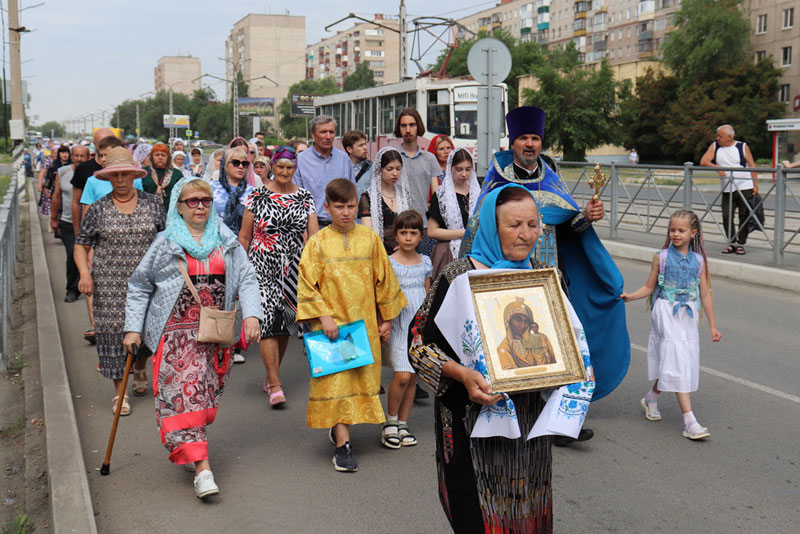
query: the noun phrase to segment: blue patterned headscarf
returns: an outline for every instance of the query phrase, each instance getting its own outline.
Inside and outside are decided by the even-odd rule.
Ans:
[[[233,232],[238,234],[240,229],[244,213],[244,206],[240,200],[248,188],[247,174],[235,188],[229,183],[226,171],[226,166],[231,152],[239,148],[238,146],[225,152],[223,155],[219,171],[219,182],[228,195],[226,204],[223,211],[222,216],[223,221]],[[252,164],[248,167],[252,169]],[[242,149],[247,154],[246,150]]]
[[[519,188],[527,192],[535,202],[535,199],[530,191],[521,185],[513,184],[508,184],[494,190],[485,197],[480,208],[479,218],[480,224],[474,238],[471,250],[467,256],[471,257],[491,268],[532,269],[530,258],[536,247],[535,243],[527,257],[519,261],[509,261],[503,255],[497,229],[496,208],[497,199],[501,192],[508,188]]]
[[[183,188],[187,183],[197,180],[204,181],[200,177],[187,176],[178,181],[172,190],[166,223],[165,237],[177,243],[192,257],[199,260],[206,260],[213,251],[222,245],[222,240],[219,230],[219,219],[216,214],[213,204],[208,208],[209,216],[201,240],[201,244],[197,243],[190,233],[189,229],[182,217],[178,212],[177,207]]]

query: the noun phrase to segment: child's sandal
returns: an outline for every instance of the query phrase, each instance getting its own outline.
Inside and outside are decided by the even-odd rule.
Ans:
[[[710,437],[710,433],[706,427],[702,427],[697,421],[694,421],[687,426],[686,426],[683,432],[683,436],[691,440],[699,440],[704,439]]]
[[[407,424],[398,424],[398,433],[400,441],[400,446],[413,446],[417,445],[417,441],[414,435],[410,431]]]
[[[383,424],[381,438],[381,443],[388,448],[393,449],[397,449],[401,448],[401,440],[398,431],[399,427],[397,423],[391,423],[387,422]],[[394,431],[386,430],[394,428]]]
[[[641,404],[644,409],[646,419],[653,421],[657,421],[661,420],[661,414],[657,410],[657,403],[647,403],[645,398],[641,398]]]

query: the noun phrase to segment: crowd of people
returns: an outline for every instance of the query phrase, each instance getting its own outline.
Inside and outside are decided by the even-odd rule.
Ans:
[[[125,145],[107,129],[97,129],[92,146],[59,147],[40,180],[41,204],[67,251],[65,302],[73,303],[84,294],[91,322],[84,337],[98,348],[98,371],[113,384],[113,412],[122,396],[120,416],[132,413],[127,391],[120,390],[127,353],[137,353],[132,386],[133,395],[153,394],[160,438],[172,462],[194,472],[194,490],[199,499],[220,493],[209,463],[207,426],[213,422],[233,363],[244,363],[243,349],[257,341],[265,372],[263,388],[268,406],[279,409],[292,399],[281,379],[280,367],[291,337],[320,331],[333,343],[341,326],[364,320],[374,363],[310,379],[306,423],[309,428],[326,429],[335,450],[331,461],[338,472],[358,471],[349,427],[365,423],[380,425],[379,442],[393,450],[418,444],[408,421],[419,384],[434,396],[436,452],[442,506],[455,532],[552,532],[552,446],[590,439],[594,432],[581,426],[589,403],[610,393],[626,375],[630,350],[623,303],[652,294],[654,305],[649,377],[656,381],[641,403],[648,420],[660,420],[655,397],[662,391],[675,391],[684,413],[684,436],[699,440],[711,434],[693,416],[687,394],[697,389],[697,302],[706,310],[714,341],[722,337],[715,325],[699,221],[688,211],[673,216],[665,251],[657,254],[646,286],[625,294],[621,275],[591,226],[606,213],[600,199],[578,207],[557,175],[553,161],[541,153],[546,119],[543,110],[527,105],[507,114],[510,149],[495,154],[481,186],[471,153],[438,134],[424,150],[420,143],[426,129],[418,112],[410,107],[398,113],[394,134],[400,143],[382,148],[369,161],[366,134],[353,130],[341,136],[343,150],[335,147],[337,123],[323,114],[310,121],[311,144],[295,141],[269,151],[261,136],[236,139],[208,156],[183,142]],[[581,350],[586,379],[573,385],[585,393],[582,415],[569,431],[528,437],[546,405],[556,397],[551,390],[508,394],[493,390],[480,357],[449,338],[448,327],[469,324],[468,308],[446,306],[469,272],[491,269],[530,270],[556,268]],[[522,342],[544,351],[534,314],[523,304],[507,315],[501,328],[509,332],[514,320],[528,320],[518,337],[507,341],[509,355]],[[218,340],[202,322],[214,311],[219,321],[236,319],[231,342]],[[486,410],[494,405],[513,419],[516,431],[510,435]],[[381,361],[388,361],[393,371],[384,408],[381,399]],[[152,354],[152,374],[149,379],[144,362]]]

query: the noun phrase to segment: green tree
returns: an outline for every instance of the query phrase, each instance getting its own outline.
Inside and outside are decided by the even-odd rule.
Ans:
[[[548,52],[546,61],[535,67],[534,74],[538,82],[537,90],[525,89],[523,95],[526,104],[540,106],[547,115],[547,125],[543,144],[545,148],[554,147],[561,150],[566,161],[584,161],[586,151],[602,145],[615,142],[618,130],[616,124],[616,102],[617,84],[614,79],[612,69],[605,59],[597,69],[582,67],[578,59],[578,51],[571,41],[565,49],[555,49]]]
[[[648,68],[644,76],[637,78],[634,92],[627,92],[623,89],[619,104],[621,143],[628,149],[636,148],[642,161],[652,162],[673,163],[674,155],[665,152],[665,145],[660,128],[669,120],[670,106],[677,98],[677,81],[675,77]]]
[[[663,58],[665,63],[675,74],[682,89],[711,80],[744,63],[749,62],[752,56],[749,38],[751,29],[748,21],[740,8],[741,0],[684,0],[680,10],[675,15],[673,20],[676,28],[670,35],[663,49]]]
[[[65,132],[64,126],[56,121],[49,121],[42,124],[39,128],[35,128],[41,131],[43,136],[50,137],[52,132],[52,137],[56,138],[60,138],[64,136]]]
[[[372,70],[365,61],[361,61],[352,74],[348,75],[345,80],[343,86],[343,91],[350,91],[368,88],[375,86],[374,74]]]
[[[479,32],[475,38],[460,42],[453,51],[449,60],[447,70],[448,75],[455,77],[469,75],[467,60],[470,47],[479,39],[486,37],[493,37],[499,39],[507,46],[512,57],[512,67],[508,77],[504,80],[508,87],[508,106],[511,110],[519,105],[518,80],[519,76],[533,72],[537,66],[544,62],[544,49],[536,42],[522,42],[517,39],[506,29],[500,28],[491,33],[484,31]],[[436,72],[441,68],[448,51],[444,49],[430,69]]]
[[[301,138],[305,137],[306,118],[298,117],[290,117],[290,99],[287,95],[282,101],[279,107],[280,118],[279,123],[283,136],[287,138]],[[322,95],[334,94],[341,92],[332,78],[328,77],[319,80],[303,80],[290,86],[288,93],[290,95],[294,93]]]
[[[249,86],[244,80],[243,74],[241,70],[237,70],[237,76],[236,74],[237,83],[238,87],[237,88],[239,97],[247,97],[249,90]]]

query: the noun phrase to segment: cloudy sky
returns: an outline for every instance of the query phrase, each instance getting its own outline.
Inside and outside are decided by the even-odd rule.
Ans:
[[[331,35],[322,28],[352,12],[371,19],[378,5],[386,11],[399,12],[399,0],[380,2],[373,0],[307,0],[303,2],[282,0],[226,2],[203,0],[193,2],[140,0],[135,2],[112,0],[83,0],[72,2],[61,0],[45,0],[45,6],[22,10],[19,23],[35,32],[22,34],[22,72],[31,96],[29,116],[35,124],[109,110],[123,101],[153,90],[153,70],[159,58],[165,55],[191,54],[201,59],[203,72],[224,76],[224,43],[234,23],[248,13],[264,13],[302,15],[306,16],[306,39],[309,44]],[[434,3],[423,0],[406,0],[408,20],[420,16],[440,16],[457,18],[489,7],[500,1],[462,0],[440,0]],[[20,9],[38,4],[43,0],[19,0]],[[225,96],[224,86],[220,81],[218,86],[211,85],[218,95]],[[423,59],[423,64],[433,63],[437,55],[434,51]],[[348,28],[346,22],[336,28]]]

